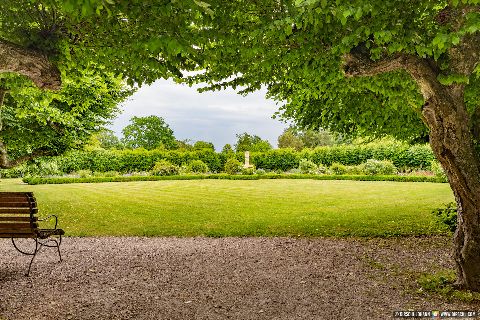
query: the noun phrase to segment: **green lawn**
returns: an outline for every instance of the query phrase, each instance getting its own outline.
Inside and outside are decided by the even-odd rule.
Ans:
[[[55,214],[59,215],[61,227],[71,236],[220,236],[379,236],[432,234],[446,232],[434,220],[431,211],[454,199],[448,184],[424,183],[297,180],[266,180],[244,181],[218,180],[165,181],[27,186],[17,179],[5,179],[0,182],[0,191],[33,191],[37,198],[41,215]]]

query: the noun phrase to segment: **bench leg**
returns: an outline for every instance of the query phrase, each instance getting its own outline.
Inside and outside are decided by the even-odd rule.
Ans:
[[[60,250],[60,247],[62,240],[61,234],[58,241],[55,239],[51,239],[51,241],[55,242],[55,246],[57,249],[57,250],[59,257],[59,261],[62,262],[62,258]]]
[[[12,243],[16,250],[25,255],[30,255],[32,256],[26,275],[28,277],[34,260],[36,256],[43,246],[44,247],[56,247],[59,257],[61,263],[62,259],[60,251],[61,240],[62,242],[61,235],[59,239],[60,240],[53,239],[49,239],[45,242],[42,242],[35,238],[32,239],[35,241],[35,248],[33,252],[26,252],[18,248],[15,242],[14,238],[12,238]],[[55,243],[55,245],[49,245],[48,242],[51,241]]]
[[[40,250],[42,246],[41,243],[39,247],[39,243],[37,239],[33,239],[35,240],[35,250],[33,254],[31,255],[33,255],[29,265],[28,270],[26,274],[27,278],[28,277],[31,269],[31,267],[35,258],[37,254]]]

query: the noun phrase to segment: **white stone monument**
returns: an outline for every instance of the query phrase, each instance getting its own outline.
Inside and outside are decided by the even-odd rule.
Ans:
[[[246,168],[250,168],[254,166],[250,165],[249,160],[250,156],[249,151],[245,151],[245,162],[243,167]]]

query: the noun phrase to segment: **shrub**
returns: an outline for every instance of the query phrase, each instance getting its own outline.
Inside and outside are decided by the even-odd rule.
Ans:
[[[316,173],[316,172],[318,169],[318,167],[314,162],[304,158],[302,159],[300,159],[298,168],[300,171],[300,172],[305,174],[309,173],[311,174]]]
[[[187,165],[187,169],[189,172],[198,173],[207,173],[209,170],[208,166],[201,160],[193,160]]]
[[[76,172],[76,176],[77,175],[81,178],[87,178],[92,176],[92,172],[89,170],[80,170]]]
[[[263,169],[257,169],[255,172],[255,174],[260,175],[265,175],[266,173],[267,172]]]
[[[177,175],[179,172],[179,167],[166,160],[161,160],[157,162],[156,162],[154,166],[151,171],[152,176],[153,175],[160,176],[164,176]]]
[[[302,171],[300,169],[296,168],[292,169],[291,169],[286,172],[286,174],[302,174]]]
[[[356,166],[346,166],[346,174],[353,175],[363,174],[363,167],[362,165],[358,165]]]
[[[437,160],[433,160],[430,165],[431,169],[435,176],[438,176],[436,177],[447,179],[447,178],[442,166],[441,165]]]
[[[397,169],[393,163],[391,161],[387,160],[382,160],[382,161],[374,159],[368,159],[365,163],[361,165],[362,170],[364,174],[375,175],[390,175],[395,174],[397,173]]]
[[[319,164],[317,168],[317,173],[320,174],[329,174],[329,170],[328,167],[325,166],[321,164]]]
[[[106,177],[113,177],[118,176],[120,175],[118,171],[108,171],[103,174]]]
[[[247,168],[242,168],[241,173],[243,175],[251,175],[255,174],[255,169],[254,167],[251,167]]]
[[[231,158],[227,160],[224,166],[224,172],[231,175],[236,174],[242,171],[242,164],[238,160],[234,158]]]
[[[334,163],[330,166],[330,170],[331,170],[333,174],[340,175],[346,174],[347,172],[347,168],[345,165],[338,163]]]
[[[22,164],[18,166],[13,168],[7,169],[1,169],[0,172],[0,177],[3,178],[17,178],[25,176],[27,173],[28,175],[28,168],[26,164]]]
[[[451,202],[447,204],[445,208],[440,208],[436,209],[432,212],[437,218],[440,222],[444,224],[448,227],[450,231],[454,232],[457,226],[457,209],[456,204],[455,202]]]

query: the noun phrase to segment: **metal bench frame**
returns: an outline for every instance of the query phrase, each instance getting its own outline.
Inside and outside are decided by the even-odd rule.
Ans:
[[[0,192],[0,208],[7,209],[9,215],[16,215],[20,214],[20,208],[15,208],[15,203],[24,210],[26,210],[25,206],[28,202],[29,218],[27,223],[23,218],[24,223],[12,223],[12,227],[8,226],[8,222],[17,222],[13,216],[10,221],[7,216],[3,221],[7,221],[7,223],[3,223],[3,229],[0,229],[0,238],[6,238],[11,237],[12,244],[17,251],[25,255],[32,256],[26,276],[29,276],[32,264],[36,256],[43,247],[57,248],[60,262],[62,261],[60,247],[62,240],[63,230],[57,228],[58,224],[58,218],[55,214],[44,218],[38,218],[36,215],[38,211],[35,199],[32,192]],[[28,252],[20,249],[15,240],[19,238],[30,238],[36,243],[33,252]],[[53,218],[55,219],[55,225],[53,229],[40,229],[38,225],[38,221],[45,221]],[[21,199],[20,202],[10,200],[4,202],[4,198],[11,198]],[[25,229],[28,225],[29,229]]]

